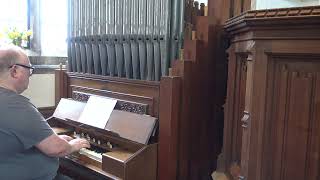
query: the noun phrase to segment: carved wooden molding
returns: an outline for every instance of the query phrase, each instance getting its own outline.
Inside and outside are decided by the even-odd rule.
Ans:
[[[147,114],[148,105],[147,104],[143,104],[129,101],[125,101],[117,99],[117,103],[115,107],[115,109],[130,112],[140,114]],[[87,102],[90,96],[95,94],[92,94],[75,91],[73,91],[72,94],[72,99],[83,102]]]
[[[91,95],[85,93],[77,92],[73,91],[72,94],[72,99],[77,101],[86,102],[87,102],[89,98]]]
[[[313,24],[316,22],[320,22],[320,6],[310,6],[306,7],[300,7],[286,8],[274,9],[256,10],[248,11],[238,16],[228,19],[225,24],[226,31],[232,31],[236,29],[243,28],[244,26],[257,24],[262,25],[266,25],[271,26],[273,22],[278,25],[284,23],[283,21],[291,21],[290,25],[298,24],[303,22],[307,24]],[[269,21],[267,25],[265,21]],[[310,21],[308,20],[313,19]]]
[[[147,112],[147,106],[149,105],[135,103],[131,102],[129,102],[118,100],[116,105],[115,108],[116,109],[129,112],[140,114],[146,114]]]
[[[245,16],[247,18],[258,18],[277,17],[288,17],[309,16],[320,15],[320,6],[311,6],[307,7],[301,7],[289,8],[271,9],[264,10],[248,11]]]

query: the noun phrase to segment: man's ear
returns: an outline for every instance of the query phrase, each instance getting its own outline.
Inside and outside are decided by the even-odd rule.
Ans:
[[[14,67],[13,67],[9,69],[9,72],[10,76],[14,78],[17,77],[17,69]]]

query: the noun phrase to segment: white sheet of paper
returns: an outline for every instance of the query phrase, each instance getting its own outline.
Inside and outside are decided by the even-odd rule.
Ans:
[[[86,104],[87,103],[77,101],[70,99],[61,98],[58,105],[57,106],[53,115],[53,117],[58,118],[63,120],[65,119],[69,119],[74,121],[78,121],[80,115],[83,111]]]
[[[109,98],[96,96],[90,96],[90,97],[81,115],[80,114],[79,122],[89,125],[99,128],[104,129],[114,108],[116,104],[117,100]]]

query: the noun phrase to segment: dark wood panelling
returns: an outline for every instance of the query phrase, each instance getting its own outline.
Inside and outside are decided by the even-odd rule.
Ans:
[[[319,130],[319,126],[315,114],[315,112],[320,110],[319,107],[317,110],[315,99],[318,99],[317,94],[317,74],[316,69],[320,69],[320,63],[308,62],[308,58],[306,58],[293,62],[288,61],[284,62],[287,59],[276,59],[281,63],[276,63],[275,67],[276,71],[274,77],[275,82],[280,82],[275,84],[273,92],[280,98],[275,99],[273,106],[274,119],[271,124],[271,133],[273,136],[271,142],[272,147],[274,147],[273,158],[274,160],[279,159],[281,163],[277,163],[277,161],[272,161],[273,173],[273,179],[313,179],[319,175],[314,172],[310,172],[308,168],[317,169],[319,158],[314,158],[313,154],[319,154],[319,148],[314,149],[313,147],[319,147],[319,140],[318,142],[313,139],[320,135]]]
[[[282,9],[251,11],[229,20],[225,27],[229,33],[232,43],[228,51],[229,55],[229,65],[228,90],[226,108],[225,128],[239,127],[239,110],[244,109],[245,113],[241,116],[242,130],[241,155],[241,173],[239,177],[250,180],[299,180],[303,179],[314,180],[319,179],[320,149],[320,138],[319,99],[320,47],[320,10],[320,6],[312,7],[290,8]],[[224,148],[225,161],[228,167],[234,158],[232,153],[239,151],[239,140],[232,135],[239,136],[239,133],[231,133],[236,129],[229,130],[225,129]],[[246,77],[244,80],[239,72],[243,60],[245,61]],[[243,84],[245,84],[245,95],[243,91]],[[247,55],[246,59],[238,57]],[[244,106],[240,103],[244,99]]]

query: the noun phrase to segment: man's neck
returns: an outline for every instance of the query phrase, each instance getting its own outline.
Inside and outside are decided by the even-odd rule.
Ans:
[[[18,92],[14,89],[16,88],[11,87],[13,86],[8,85],[5,83],[0,81],[0,87],[13,91],[17,93]]]

